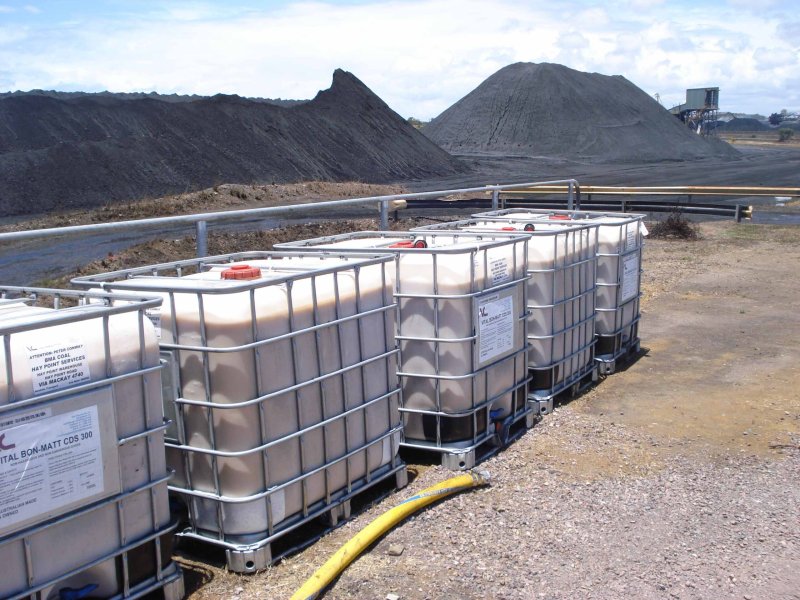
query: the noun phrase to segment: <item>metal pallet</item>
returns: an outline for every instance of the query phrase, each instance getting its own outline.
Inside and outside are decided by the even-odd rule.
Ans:
[[[310,507],[308,515],[270,536],[250,545],[238,545],[202,535],[191,528],[176,532],[178,540],[195,542],[207,546],[224,548],[227,568],[235,573],[251,573],[265,569],[276,562],[281,558],[314,542],[327,532],[351,518],[352,501],[364,496],[367,492],[374,491],[379,484],[393,480],[392,491],[400,490],[408,484],[408,472],[404,463],[398,461],[398,466],[385,465],[385,472],[375,476],[370,482],[355,489],[330,503],[324,503],[316,508]],[[290,534],[299,541],[289,544],[285,543],[286,537]],[[324,527],[312,527],[312,520]]]
[[[615,354],[596,356],[595,359],[598,364],[598,370],[600,375],[606,376],[615,373],[618,365],[629,363],[638,355],[641,349],[641,339],[637,337],[622,346]]]
[[[501,421],[495,421],[493,431],[489,431],[476,442],[469,446],[463,447],[440,445],[422,445],[416,442],[409,444],[401,443],[401,449],[431,458],[439,453],[442,466],[450,470],[457,471],[470,469],[501,450],[520,437],[542,419],[537,405],[526,398],[521,404],[522,408],[515,415],[510,415]]]

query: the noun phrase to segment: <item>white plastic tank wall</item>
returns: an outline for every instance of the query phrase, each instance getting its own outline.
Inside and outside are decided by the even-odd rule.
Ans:
[[[531,390],[537,398],[548,399],[592,372],[594,368],[593,348],[594,334],[597,225],[554,223],[538,224],[534,231],[526,222],[504,221],[477,218],[417,228],[414,232],[455,230],[475,232],[489,231],[511,235],[525,235],[529,237],[527,246],[528,268],[527,300],[528,316],[528,365],[532,373]]]
[[[168,463],[178,471],[174,488],[189,505],[192,531],[187,533],[237,549],[250,544],[264,544],[294,523],[311,517],[338,499],[404,467],[397,456],[400,442],[399,392],[396,374],[396,351],[393,336],[395,312],[387,270],[392,264],[387,258],[339,259],[256,252],[176,263],[76,280],[77,285],[100,285],[115,292],[133,290],[160,295],[165,300],[159,315],[150,315],[158,322],[161,347],[177,355],[179,396],[177,403],[180,439],[168,444]]]
[[[328,253],[333,255],[364,252],[389,254],[395,257],[392,277],[399,310],[397,337],[400,348],[400,373],[403,403],[404,446],[447,451],[474,448],[495,434],[495,422],[522,418],[528,410],[525,398],[525,307],[526,235],[517,237],[463,234],[410,235],[402,233],[359,232],[282,244],[277,248]]]
[[[638,325],[640,318],[641,270],[644,239],[648,232],[644,222],[645,215],[632,213],[612,213],[592,211],[568,211],[525,209],[509,209],[476,215],[480,217],[509,219],[518,222],[535,222],[567,219],[573,223],[598,223],[597,293],[595,330],[597,337],[595,352],[598,359],[602,361],[612,360],[639,342]]]
[[[143,312],[161,302],[153,299],[130,299],[111,307],[109,295],[41,289],[7,288],[0,288],[1,296],[27,298],[30,302],[7,299],[0,301],[0,566],[0,597],[58,597],[60,589],[93,586],[92,597],[110,597],[133,589],[146,590],[169,585],[173,594],[182,595],[182,575],[170,558],[172,529],[169,511],[158,351],[154,328]],[[57,302],[78,305],[56,308],[32,304],[32,300]],[[121,560],[137,567],[123,572]]]

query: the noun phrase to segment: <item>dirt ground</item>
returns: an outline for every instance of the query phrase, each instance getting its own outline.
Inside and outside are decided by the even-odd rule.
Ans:
[[[45,215],[6,219],[8,223],[0,225],[0,232],[49,228],[198,213],[271,207],[299,203],[394,194],[405,192],[401,185],[372,184],[357,182],[333,182],[311,181],[302,183],[262,185],[222,184],[207,189],[158,198],[142,199],[129,202],[109,203],[103,207],[55,211]]]
[[[702,224],[699,242],[650,240],[645,250],[643,287],[642,356],[583,395],[563,405],[501,453],[479,465],[492,476],[492,486],[444,500],[397,527],[348,568],[324,596],[329,599],[438,598],[800,598],[800,368],[797,361],[800,321],[796,311],[800,288],[800,228],[718,222]],[[419,490],[450,476],[439,466],[415,465],[416,476],[409,487],[373,505],[307,549],[254,576],[227,574],[222,564],[182,558],[190,598],[286,598],[342,544],[377,515]],[[390,544],[403,549],[400,557],[388,554]]]

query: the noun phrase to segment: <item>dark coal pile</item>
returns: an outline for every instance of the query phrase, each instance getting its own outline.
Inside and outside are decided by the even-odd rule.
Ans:
[[[717,126],[717,131],[722,132],[752,132],[767,131],[772,129],[771,127],[754,118],[735,118],[725,123],[719,123]]]
[[[319,93],[313,100],[288,107],[223,95],[186,102],[167,102],[151,98],[125,99],[103,96],[81,96],[63,99],[39,94],[0,98],[0,216],[46,212],[54,209],[99,206],[113,201],[171,194],[227,182],[250,183],[284,183],[308,180],[382,182],[417,179],[461,173],[467,168],[408,124],[352,74],[337,69],[330,88]]]
[[[690,160],[709,157],[720,158],[737,156],[738,152],[725,142],[696,135],[646,93],[622,77],[580,72],[557,64],[516,63],[501,69],[422,129],[427,136],[451,153],[557,157],[598,161],[639,161]]]

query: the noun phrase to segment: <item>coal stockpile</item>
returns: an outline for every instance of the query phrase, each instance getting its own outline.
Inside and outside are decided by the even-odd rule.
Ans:
[[[717,125],[717,131],[724,132],[752,132],[767,131],[772,129],[771,127],[754,118],[735,118],[725,123],[721,123]]]
[[[738,156],[738,152],[723,141],[696,135],[648,95],[623,77],[580,72],[557,64],[516,63],[499,70],[474,90],[433,120],[422,130],[429,138],[453,154],[560,157],[581,160],[625,162],[654,162],[668,160],[691,160],[710,157],[719,158]]]
[[[320,92],[313,100],[288,107],[223,95],[183,102],[169,102],[151,98],[123,99],[101,95],[55,98],[40,94],[8,96],[0,100],[0,216],[47,212],[56,209],[97,206],[115,201],[170,194],[209,187],[217,183],[284,183],[308,180],[387,182],[456,174],[466,170],[465,166],[419,133],[352,74],[337,69],[330,88]]]

